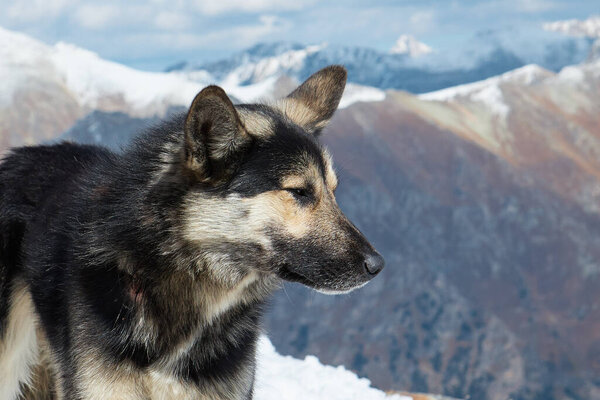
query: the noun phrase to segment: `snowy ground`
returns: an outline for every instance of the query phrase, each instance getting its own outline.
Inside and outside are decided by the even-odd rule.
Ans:
[[[258,354],[258,365],[255,390],[255,400],[262,400],[367,400],[412,400],[412,397],[397,395],[387,396],[384,392],[370,386],[370,381],[365,378],[360,378],[350,371],[341,366],[337,367],[322,365],[315,356],[308,356],[303,360],[281,355],[277,353],[268,338],[263,336],[260,340]]]

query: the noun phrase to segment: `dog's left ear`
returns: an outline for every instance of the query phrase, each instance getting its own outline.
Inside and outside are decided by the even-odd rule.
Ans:
[[[234,173],[246,149],[250,144],[252,139],[246,131],[232,102],[221,88],[213,85],[207,87],[198,93],[192,102],[185,121],[184,132],[185,139],[184,148],[184,164],[201,181],[211,184],[218,184],[228,180]]]
[[[322,69],[312,75],[296,89],[285,98],[280,101],[278,105],[282,112],[295,123],[317,136],[330,120],[337,108],[343,93],[346,84],[347,74],[346,70],[343,66],[337,65],[333,65]]]

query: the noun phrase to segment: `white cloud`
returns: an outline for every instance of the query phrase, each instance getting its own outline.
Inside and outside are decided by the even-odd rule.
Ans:
[[[154,23],[157,28],[165,30],[180,30],[189,28],[192,24],[191,17],[185,14],[177,12],[163,11],[158,13],[154,19]]]
[[[222,49],[225,43],[228,49],[240,49],[251,45],[269,36],[283,32],[290,28],[290,22],[272,15],[263,15],[258,18],[258,23],[235,26],[227,29],[222,29],[205,33],[199,33],[186,31],[156,32],[145,34],[130,34],[123,38],[123,42],[127,43],[129,47],[137,48],[135,56],[143,56],[146,50],[167,49],[171,51],[185,51],[197,49]],[[152,48],[147,47],[147,43],[152,43]]]
[[[543,25],[544,30],[559,32],[568,35],[581,37],[600,38],[600,15],[598,16],[592,16],[585,20],[579,20],[575,19],[551,22]]]
[[[410,27],[412,32],[419,33],[424,33],[429,31],[435,24],[436,19],[436,15],[434,11],[428,10],[423,11],[418,11],[412,14],[409,19]]]
[[[114,23],[122,11],[119,7],[109,4],[86,4],[77,9],[74,15],[75,19],[80,26],[88,29],[97,30],[105,28]]]
[[[516,3],[517,9],[523,12],[530,13],[536,13],[553,9],[557,8],[558,4],[552,1],[548,0],[517,0]]]
[[[5,16],[14,21],[27,22],[31,22],[43,19],[53,18],[59,15],[77,1],[71,0],[15,0],[10,2],[8,6],[5,10]]]
[[[299,10],[309,5],[316,3],[316,0],[298,0],[292,1],[270,0],[216,0],[211,1],[201,0],[195,0],[195,5],[198,10],[204,14],[209,15],[213,15],[222,14],[228,12],[269,12],[287,10]]]

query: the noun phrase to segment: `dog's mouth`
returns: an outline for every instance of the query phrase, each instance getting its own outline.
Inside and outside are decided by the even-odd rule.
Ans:
[[[289,282],[293,282],[302,284],[308,287],[312,288],[321,293],[332,295],[335,294],[342,294],[350,292],[365,285],[368,281],[361,282],[345,287],[336,288],[334,287],[329,288],[318,283],[310,279],[303,275],[298,273],[291,270],[288,265],[284,265],[279,268],[278,276],[283,279]]]
[[[283,279],[287,281],[300,283],[307,286],[311,287],[315,287],[315,283],[313,281],[298,273],[291,271],[287,265],[283,265],[279,270],[279,276]]]

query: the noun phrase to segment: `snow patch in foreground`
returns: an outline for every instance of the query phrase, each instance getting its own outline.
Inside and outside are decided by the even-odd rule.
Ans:
[[[322,399],[333,400],[413,400],[412,397],[397,395],[388,396],[382,391],[371,387],[368,379],[358,377],[353,373],[342,366],[334,367],[321,364],[315,356],[307,356],[304,360],[296,359],[290,356],[283,356],[277,353],[267,337],[263,336],[259,339],[258,350],[257,370],[255,388],[255,400],[318,400]]]

